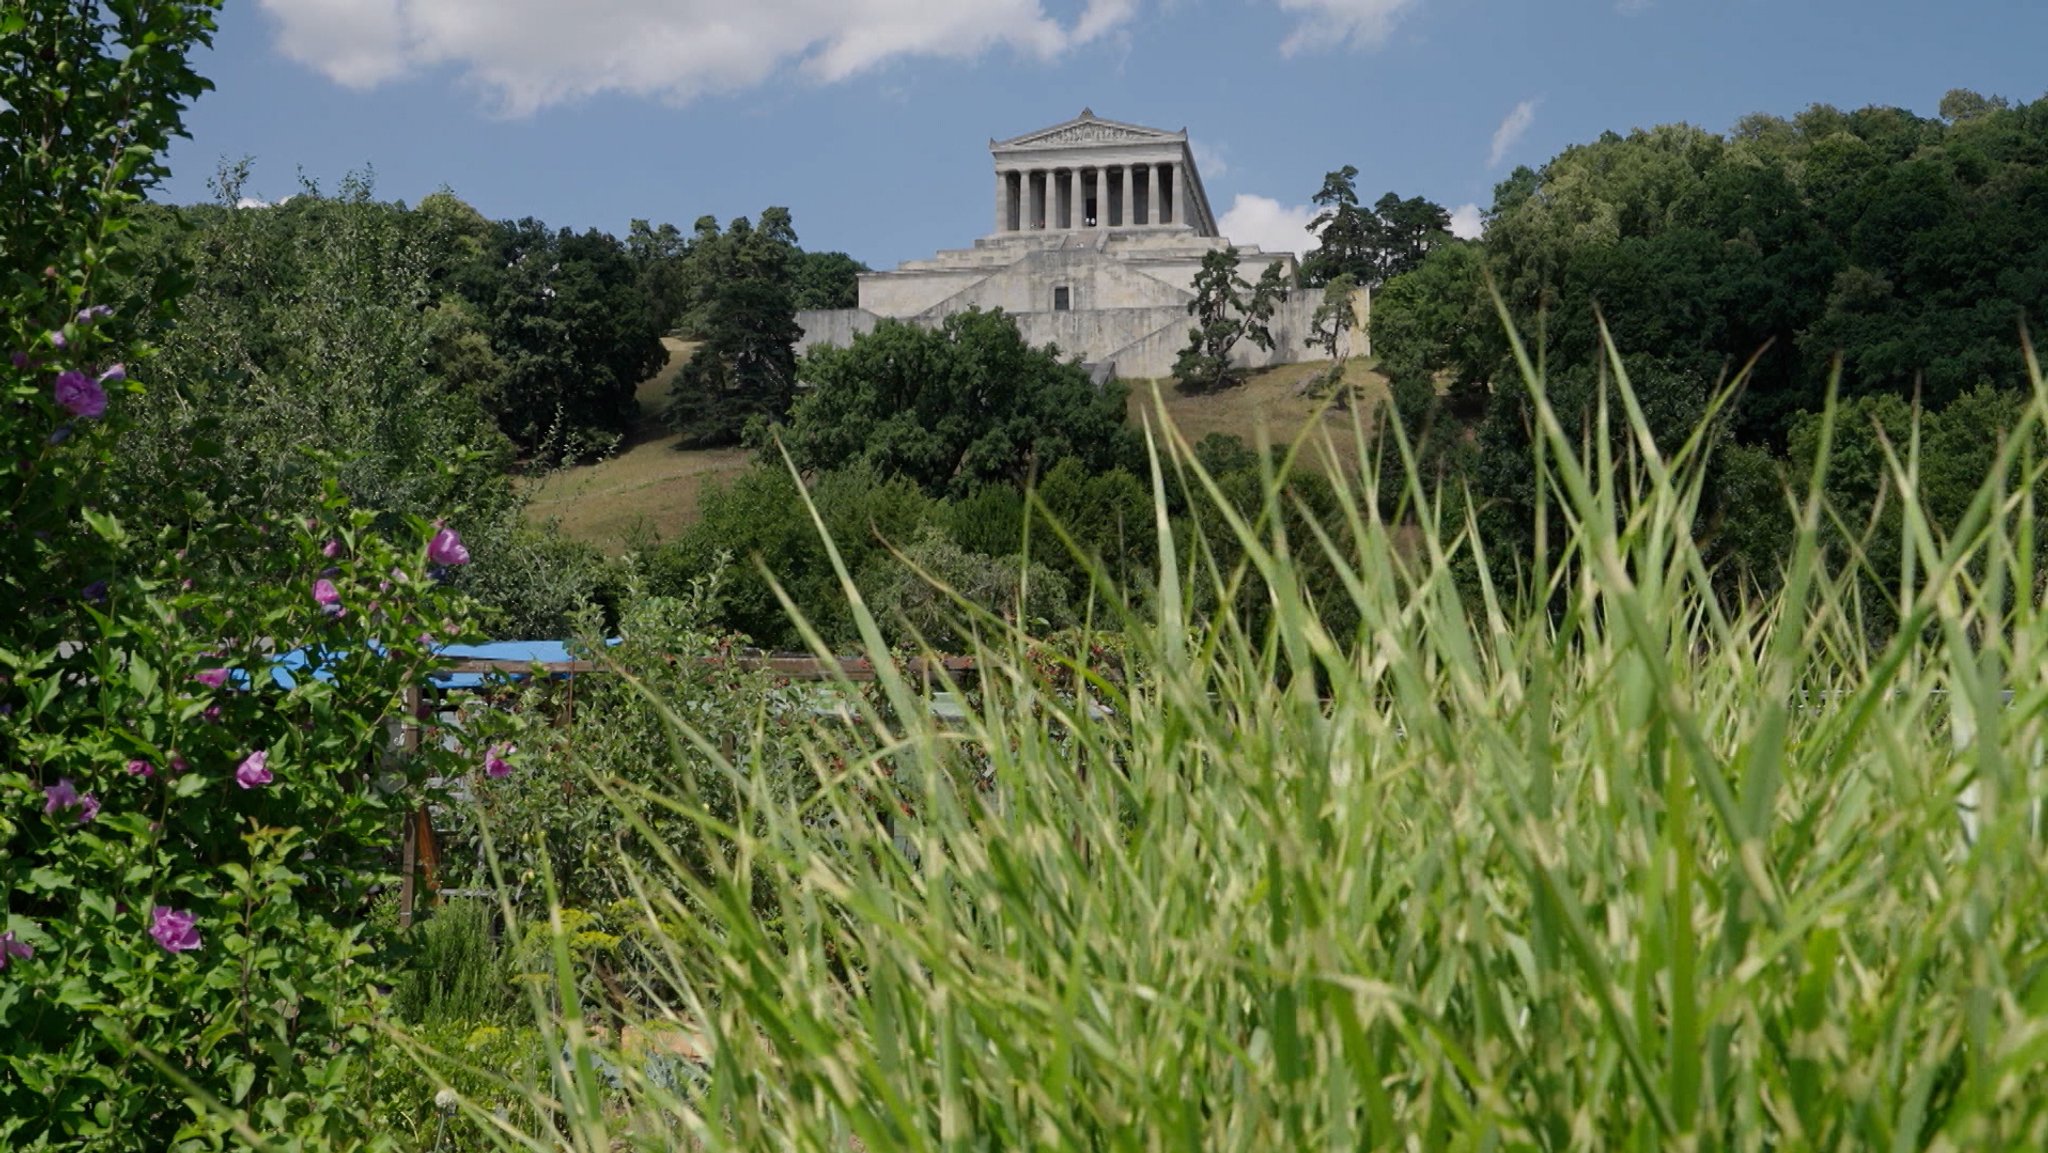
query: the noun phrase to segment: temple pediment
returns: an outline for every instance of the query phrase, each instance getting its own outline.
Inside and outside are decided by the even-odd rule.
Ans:
[[[1064,123],[1006,140],[991,142],[992,149],[1003,151],[1038,148],[1058,148],[1095,144],[1124,144],[1179,143],[1186,139],[1185,132],[1169,132],[1142,126],[1098,118],[1085,108],[1080,116]]]

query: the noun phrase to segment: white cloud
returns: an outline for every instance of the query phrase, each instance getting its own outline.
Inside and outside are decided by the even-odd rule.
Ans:
[[[1484,231],[1484,222],[1482,210],[1476,203],[1468,203],[1451,211],[1451,231],[1453,235],[1463,239],[1479,239]]]
[[[1267,252],[1289,252],[1299,255],[1313,248],[1317,241],[1306,229],[1318,211],[1314,205],[1283,206],[1278,200],[1258,195],[1238,194],[1230,208],[1218,222],[1218,229],[1223,236],[1241,247],[1255,245]]]
[[[905,56],[974,57],[1001,46],[1043,60],[1108,34],[1132,20],[1142,0],[1090,0],[1070,26],[1047,14],[1038,0],[588,0],[258,0],[273,22],[278,50],[349,87],[368,88],[429,67],[452,66],[514,116],[607,91],[681,102],[706,94],[750,89],[789,67],[823,84],[843,80]]]
[[[1498,167],[1508,153],[1532,125],[1536,114],[1537,101],[1532,99],[1520,102],[1506,117],[1497,129],[1493,137],[1488,167]]]
[[[1221,177],[1231,169],[1224,155],[1219,149],[1199,140],[1191,140],[1191,148],[1197,169],[1205,180]]]
[[[1283,11],[1301,14],[1299,23],[1280,47],[1284,55],[1293,55],[1301,50],[1346,45],[1356,48],[1375,48],[1386,42],[1398,20],[1418,0],[1275,0]]]

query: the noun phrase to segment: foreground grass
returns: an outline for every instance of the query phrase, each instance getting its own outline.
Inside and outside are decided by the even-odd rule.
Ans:
[[[1232,528],[1249,555],[1243,571],[1216,571],[1202,542],[1167,566],[1151,615],[1114,622],[1127,665],[1034,647],[987,619],[975,710],[962,727],[941,728],[867,625],[885,685],[851,734],[821,721],[807,731],[813,775],[793,796],[677,721],[677,757],[744,790],[739,812],[715,816],[686,772],[662,801],[723,847],[722,866],[647,874],[641,910],[656,948],[638,1008],[701,1037],[702,1079],[607,1090],[584,1060],[596,1053],[563,975],[565,1059],[541,1098],[559,1133],[529,1147],[867,1150],[1456,1149],[2014,1149],[2048,1145],[2048,857],[2038,828],[2048,705],[2034,454],[2048,403],[2039,399],[1965,523],[1945,536],[1918,514],[1910,445],[1895,463],[1910,569],[1890,575],[1907,627],[1874,643],[1860,621],[1852,560],[1822,553],[1823,502],[1800,498],[1801,534],[1781,591],[1731,607],[1714,597],[1691,531],[1705,473],[1696,448],[1665,461],[1639,436],[1620,455],[1543,414],[1553,564],[1489,553],[1465,520],[1410,492],[1419,548],[1379,519],[1376,492],[1347,491],[1348,520],[1309,540],[1279,537],[1277,510]],[[1355,635],[1330,636],[1292,578],[1291,556],[1332,553],[1360,622]],[[1269,584],[1272,629],[1250,635],[1236,619],[1188,620],[1193,583],[1232,584],[1250,571]],[[1166,444],[1155,482],[1209,490],[1181,444]],[[1611,420],[1629,426],[1624,383]]]

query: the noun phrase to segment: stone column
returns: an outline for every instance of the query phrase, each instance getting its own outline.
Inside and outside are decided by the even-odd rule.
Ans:
[[[1096,205],[1096,229],[1107,228],[1108,215],[1107,204],[1108,188],[1106,167],[1099,165],[1095,168],[1094,182]]]
[[[1069,204],[1068,229],[1078,231],[1085,227],[1085,196],[1083,170],[1078,166],[1069,170],[1068,182],[1069,188]]]
[[[996,172],[996,187],[995,210],[996,216],[995,231],[1000,234],[1008,230],[1008,174],[998,168]]]

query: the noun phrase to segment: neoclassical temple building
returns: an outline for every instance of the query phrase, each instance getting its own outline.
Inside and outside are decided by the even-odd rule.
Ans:
[[[1165,377],[1188,337],[1193,284],[1204,255],[1231,243],[1219,233],[1185,130],[1170,132],[1100,118],[1085,108],[1078,118],[990,145],[994,160],[994,231],[967,248],[860,276],[858,309],[799,313],[805,347],[846,344],[885,317],[934,326],[956,311],[1000,308],[1017,319],[1025,338],[1035,345],[1053,344],[1099,368],[1129,378]],[[1271,321],[1276,347],[1269,353],[1243,341],[1235,357],[1251,367],[1322,357],[1305,343],[1320,292],[1296,293]],[[1240,245],[1241,274],[1253,282],[1274,259],[1295,273],[1296,257]]]

